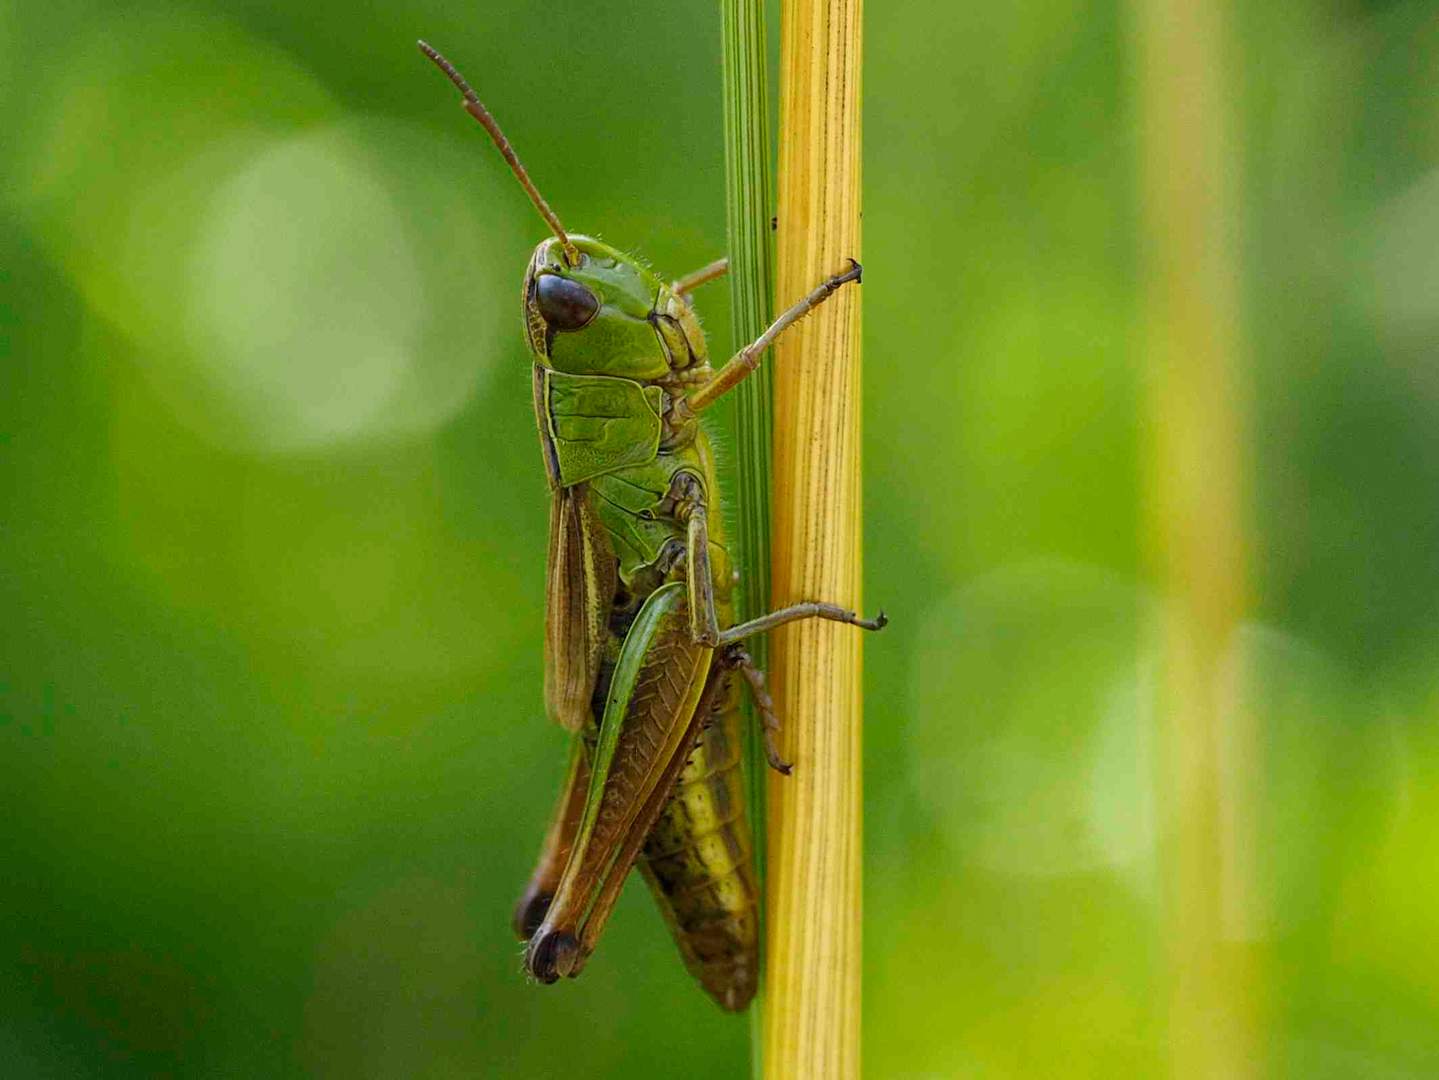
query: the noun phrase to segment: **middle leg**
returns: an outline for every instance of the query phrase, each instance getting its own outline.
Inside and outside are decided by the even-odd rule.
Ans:
[[[707,497],[703,481],[691,472],[679,472],[675,477],[668,500],[677,519],[686,524],[685,571],[692,633],[695,641],[711,648],[733,643],[794,621],[816,618],[850,624],[866,630],[877,631],[887,625],[888,619],[882,611],[873,619],[867,619],[837,604],[809,601],[793,604],[723,630],[719,628],[709,556],[709,541],[707,517]]]

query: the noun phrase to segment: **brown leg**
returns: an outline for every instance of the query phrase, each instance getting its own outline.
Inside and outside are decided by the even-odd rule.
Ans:
[[[767,689],[765,674],[757,667],[748,651],[739,645],[733,644],[726,647],[724,655],[727,664],[741,672],[747,683],[762,725],[762,738],[767,761],[770,767],[783,775],[790,775],[793,766],[780,755],[776,737],[781,726],[773,700]]]
[[[687,397],[687,404],[692,411],[698,412],[707,407],[757,369],[762,355],[785,330],[807,314],[830,296],[844,284],[861,280],[862,266],[852,258],[850,269],[825,280],[809,294],[777,317],[758,339],[738,351],[710,380]]]
[[[722,276],[728,271],[728,258],[722,258],[709,264],[678,279],[671,284],[672,291],[678,295],[684,297],[699,286]]]
[[[791,622],[812,618],[816,618],[850,624],[866,630],[878,631],[888,624],[888,617],[881,610],[873,620],[867,619],[838,605],[812,601],[793,604],[719,632],[718,639],[720,645],[732,643],[776,628]]]
[[[667,499],[673,506],[675,517],[686,525],[686,579],[692,640],[711,648],[717,648],[798,620],[816,618],[849,624],[871,631],[882,629],[889,621],[882,610],[872,621],[836,604],[812,601],[797,603],[723,630],[718,625],[709,557],[706,495],[702,481],[692,473],[681,471],[674,477]]]

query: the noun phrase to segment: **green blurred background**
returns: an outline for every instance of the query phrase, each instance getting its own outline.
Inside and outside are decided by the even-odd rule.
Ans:
[[[549,990],[527,984],[507,925],[563,767],[565,736],[542,718],[540,684],[545,508],[516,294],[540,224],[501,162],[412,43],[421,34],[449,53],[485,96],[563,219],[679,274],[724,250],[719,18],[714,4],[210,2],[0,3],[0,507],[0,1071],[8,1076],[738,1076],[747,1067],[747,1023],[720,1014],[687,978],[643,888],[632,885],[584,978]],[[1141,253],[1132,12],[1109,1],[976,5],[903,0],[869,7],[865,79],[866,596],[895,620],[867,649],[864,1058],[870,1076],[1162,1076],[1168,1068],[1158,856],[1168,829],[1153,756],[1157,596],[1143,544]],[[1236,770],[1254,795],[1243,823],[1249,895],[1226,926],[1254,963],[1263,1075],[1316,1077],[1439,1075],[1439,685],[1439,17],[1433,2],[1257,1],[1232,8],[1232,79],[1252,612],[1232,651],[1259,738]],[[700,293],[715,354],[730,347],[724,287]]]

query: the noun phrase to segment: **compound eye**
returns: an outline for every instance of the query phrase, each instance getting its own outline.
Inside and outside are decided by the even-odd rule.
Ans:
[[[541,275],[536,284],[536,299],[539,310],[550,327],[557,331],[571,331],[580,329],[594,318],[599,308],[599,301],[592,291],[579,283],[555,274]]]

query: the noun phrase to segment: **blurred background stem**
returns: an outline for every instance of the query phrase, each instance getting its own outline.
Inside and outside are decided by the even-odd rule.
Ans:
[[[771,262],[772,208],[767,51],[764,0],[721,0],[727,225],[732,339],[737,344],[756,339],[770,322],[773,285]],[[750,618],[766,611],[769,595],[771,439],[773,368],[764,364],[736,389],[735,443],[738,562],[740,569],[739,617]],[[765,760],[752,705],[747,703],[746,751],[758,880],[764,884]],[[764,988],[762,952],[759,996],[751,1013],[753,1066],[756,1077],[762,1073],[760,1026]],[[767,639],[760,635],[747,646],[762,669],[767,663]]]
[[[1255,969],[1245,949],[1254,928],[1254,796],[1245,783],[1255,746],[1252,725],[1234,681],[1236,634],[1247,614],[1244,478],[1249,457],[1241,406],[1240,253],[1232,73],[1226,62],[1226,5],[1137,0],[1135,29],[1139,69],[1145,325],[1146,535],[1151,561],[1164,598],[1158,707],[1158,791],[1167,824],[1160,865],[1164,884],[1161,924],[1167,956],[1168,1042],[1174,1076],[1239,1077],[1258,1074]]]
[[[764,1060],[770,1077],[857,1077],[860,1059],[861,882],[861,635],[848,627],[810,621],[781,629],[772,642],[774,684],[793,776],[771,779],[769,807],[768,976],[764,1025]],[[858,609],[860,597],[860,289],[845,288],[782,339],[775,361],[773,601],[777,604],[818,597]],[[777,304],[788,304],[860,255],[860,0],[785,0],[781,17]]]

